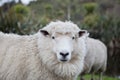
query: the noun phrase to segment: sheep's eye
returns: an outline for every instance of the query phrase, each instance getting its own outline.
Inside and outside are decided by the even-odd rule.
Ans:
[[[55,39],[54,35],[53,37],[52,35],[52,39]]]
[[[72,39],[75,39],[75,37],[72,37]]]

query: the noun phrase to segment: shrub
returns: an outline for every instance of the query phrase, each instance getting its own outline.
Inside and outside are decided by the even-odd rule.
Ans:
[[[86,10],[86,14],[90,14],[93,13],[98,6],[98,4],[93,2],[89,3],[84,3],[83,6],[85,9]]]
[[[99,24],[100,18],[100,16],[96,14],[92,14],[85,16],[85,17],[83,21],[83,23],[87,26],[91,27],[95,27]]]
[[[20,4],[13,6],[13,10],[14,10],[16,14],[20,14],[24,16],[28,16],[30,12],[30,9],[28,7],[21,4]]]
[[[33,25],[33,21],[30,20],[32,20],[30,14],[30,9],[26,6],[19,4],[17,5],[15,5],[9,9],[9,10],[5,12],[1,10],[0,13],[1,13],[0,16],[1,16],[0,21],[0,31],[7,33],[12,33],[23,34],[27,34],[31,32],[31,30],[33,30],[31,26]]]

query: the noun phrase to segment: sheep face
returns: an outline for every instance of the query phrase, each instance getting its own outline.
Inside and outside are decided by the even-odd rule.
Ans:
[[[78,39],[82,37],[83,35],[87,33],[86,31],[82,31],[82,30],[75,34],[74,34],[71,32],[59,33],[61,32],[55,32],[51,34],[47,31],[46,30],[42,30],[40,31],[47,39],[48,37],[51,41],[52,47],[52,51],[55,55],[56,53],[57,60],[60,62],[69,62],[76,51],[75,52],[77,45],[76,47]]]
[[[74,41],[75,41],[73,37],[75,37],[70,34],[71,33],[65,34],[56,33],[52,35],[53,49],[54,53],[56,53],[58,61],[63,62],[69,61],[71,59],[71,55],[73,51]]]

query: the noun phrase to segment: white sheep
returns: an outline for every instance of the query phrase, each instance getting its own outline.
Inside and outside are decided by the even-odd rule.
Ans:
[[[0,33],[0,80],[59,80],[75,80],[77,77],[81,72],[83,68],[84,60],[84,58],[86,54],[86,43],[85,45],[86,38],[88,35],[87,31],[81,30],[79,29],[77,25],[71,22],[67,21],[68,22],[57,21],[56,22],[52,22],[42,29],[37,33],[33,35],[20,36],[18,35],[12,34],[8,34]]]
[[[102,73],[106,70],[107,60],[107,49],[103,42],[102,42],[99,40],[91,38],[87,38],[87,50],[88,48],[87,53],[85,57],[85,64],[84,68],[83,73],[90,73],[91,71],[92,75],[92,80],[93,80],[93,74],[99,71],[100,72],[100,76],[99,79],[102,80]]]

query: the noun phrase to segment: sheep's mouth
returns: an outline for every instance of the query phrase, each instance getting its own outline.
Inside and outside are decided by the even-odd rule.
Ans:
[[[60,59],[61,62],[67,62],[69,60],[65,59]]]

